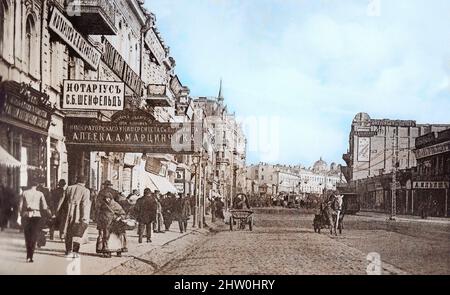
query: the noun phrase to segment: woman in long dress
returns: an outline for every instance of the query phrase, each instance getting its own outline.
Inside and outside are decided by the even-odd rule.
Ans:
[[[113,198],[112,193],[106,193],[102,199],[98,200],[97,227],[99,231],[99,235],[97,239],[97,253],[103,254],[104,257],[110,258],[112,252],[117,252],[120,257],[122,252],[126,252],[126,240],[124,236],[126,232],[125,229],[125,225],[120,221],[127,215],[123,209]]]

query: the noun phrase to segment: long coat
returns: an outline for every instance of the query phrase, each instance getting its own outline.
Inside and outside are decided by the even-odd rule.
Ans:
[[[151,222],[156,222],[157,204],[157,203],[154,197],[150,196],[145,196],[137,200],[134,210],[136,217],[137,221],[140,223],[147,224]]]
[[[187,221],[189,218],[191,210],[190,209],[190,203],[188,199],[179,198],[175,200],[174,209],[174,220],[181,221]]]
[[[97,227],[98,230],[102,230],[111,229],[111,226],[116,218],[125,216],[125,212],[123,208],[118,203],[111,199],[110,203],[107,204],[103,199],[98,205],[98,212],[96,217]]]
[[[58,205],[58,211],[60,211],[65,201],[67,202],[67,211],[63,210],[61,212],[65,215],[61,216],[62,224],[62,229],[64,233],[67,233],[68,228],[70,228],[76,223],[80,223],[82,222],[87,224],[89,223],[90,195],[90,191],[84,185],[80,184],[76,184],[68,187],[65,193],[64,198],[61,199]]]

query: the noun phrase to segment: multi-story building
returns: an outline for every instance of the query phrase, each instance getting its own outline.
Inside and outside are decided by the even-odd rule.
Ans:
[[[417,161],[417,168],[412,175],[412,180],[410,188],[411,192],[407,205],[411,212],[415,214],[420,214],[421,208],[427,208],[428,212],[430,216],[445,217],[450,217],[449,197],[450,183],[450,129],[435,133],[429,133],[417,138],[414,151]]]
[[[369,115],[365,113],[360,113],[355,116],[353,121],[349,138],[349,150],[342,156],[348,167],[342,167],[347,181],[364,179],[369,177],[377,176],[389,173],[393,170],[393,154],[397,154],[398,169],[408,169],[416,166],[417,164],[415,156],[413,152],[415,140],[418,137],[428,133],[441,131],[450,127],[450,125],[442,124],[417,124],[416,121],[406,120],[371,119]]]
[[[313,167],[307,168],[300,165],[293,166],[279,165],[272,165],[265,163],[261,163],[257,165],[251,165],[247,167],[247,177],[250,181],[248,185],[247,193],[252,195],[257,194],[262,198],[271,198],[286,194],[293,194],[305,197],[312,194],[321,194],[326,190],[336,190],[339,183],[345,182],[340,171],[340,166],[333,163],[329,168],[326,162],[321,159],[314,163]]]
[[[212,150],[215,152],[214,161],[215,167],[213,172],[210,176],[209,182],[214,184],[214,188],[211,192],[211,196],[221,196],[228,200],[227,205],[229,205],[234,196],[238,193],[243,192],[246,185],[245,171],[246,147],[246,140],[241,126],[237,121],[234,114],[229,113],[225,104],[222,89],[222,84],[221,82],[219,93],[217,97],[196,97],[193,102],[196,108],[202,109],[205,117],[205,124],[210,128],[212,133],[211,140]]]
[[[411,207],[413,202],[411,183],[411,176],[414,172],[418,163],[416,155],[414,151],[416,140],[426,134],[441,131],[450,128],[450,124],[418,124],[414,121],[379,119],[371,119],[367,113],[359,113],[354,118],[350,134],[348,152],[342,156],[348,166],[341,168],[351,189],[358,193],[362,209],[389,213],[393,213],[393,190],[396,194],[395,201],[396,206],[395,213],[404,214],[416,213]],[[394,174],[397,182],[395,191],[392,186]]]

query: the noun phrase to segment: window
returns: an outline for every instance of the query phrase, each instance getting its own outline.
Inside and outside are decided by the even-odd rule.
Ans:
[[[26,24],[25,46],[24,49],[25,50],[24,55],[24,59],[28,72],[31,72],[31,54],[32,40],[34,28],[34,21],[30,15],[27,19]]]
[[[3,44],[5,36],[6,21],[5,17],[7,8],[4,2],[2,1],[0,1],[0,52],[3,52]]]
[[[24,46],[23,53],[24,69],[30,74],[36,77],[39,75],[38,66],[40,58],[39,45],[37,33],[36,28],[36,24],[35,20],[31,14],[27,18],[25,27]]]
[[[13,11],[10,4],[8,0],[0,0],[0,54],[4,59],[10,63],[13,63],[13,52],[12,48],[13,44],[13,36],[12,34],[14,25],[12,15]]]

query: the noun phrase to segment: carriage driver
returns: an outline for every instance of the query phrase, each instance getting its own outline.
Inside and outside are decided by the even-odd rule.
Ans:
[[[241,210],[245,209],[245,206],[248,209],[250,209],[250,207],[247,196],[244,194],[238,194],[233,201],[233,209]]]

